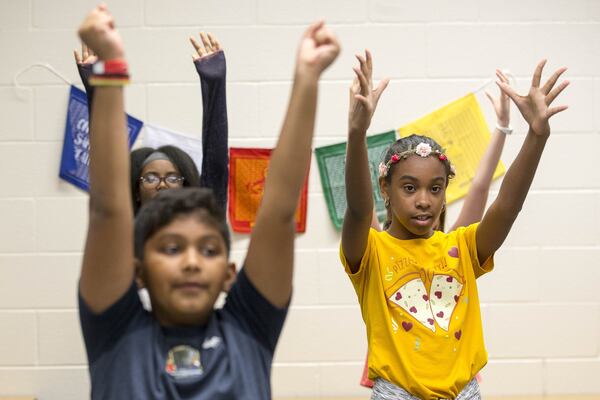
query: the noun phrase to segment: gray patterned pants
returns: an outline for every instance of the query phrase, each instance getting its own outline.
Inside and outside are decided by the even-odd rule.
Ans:
[[[405,390],[384,379],[379,378],[375,380],[372,393],[371,400],[420,400],[419,398],[409,393]],[[473,378],[458,395],[455,400],[481,400],[481,395],[479,390],[479,386],[475,378]]]

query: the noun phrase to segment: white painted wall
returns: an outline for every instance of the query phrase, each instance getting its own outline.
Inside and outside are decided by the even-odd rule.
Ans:
[[[374,52],[376,75],[393,77],[373,123],[373,133],[394,129],[478,87],[497,67],[508,68],[516,75],[519,89],[525,90],[537,60],[549,57],[549,69],[567,65],[572,83],[560,100],[572,108],[553,119],[553,132],[526,205],[503,249],[498,253],[496,270],[479,281],[490,364],[484,369],[482,388],[485,394],[600,393],[600,163],[600,0],[421,1],[383,0],[202,0],[123,0],[110,5],[124,38],[134,83],[127,89],[127,111],[144,121],[199,135],[201,118],[199,89],[187,37],[203,29],[214,32],[226,48],[228,63],[228,100],[231,146],[274,146],[287,100],[297,41],[305,24],[323,15],[340,37],[344,52],[324,77],[321,89],[315,146],[345,140],[347,90],[354,53],[367,46]],[[78,45],[75,29],[94,2],[70,0],[0,0],[0,352],[0,395],[35,394],[42,400],[87,398],[89,385],[76,309],[76,285],[86,223],[86,196],[57,177],[69,88],[46,70],[30,70],[19,81],[28,88],[17,93],[12,85],[14,73],[38,60],[50,63],[75,83],[78,79],[71,52]],[[273,376],[275,396],[315,396],[369,395],[358,384],[366,348],[364,330],[353,291],[337,259],[338,236],[329,220],[314,159],[311,172],[308,232],[298,237],[294,300],[277,353]],[[525,126],[514,111],[513,122],[518,131],[508,139],[503,160],[509,165],[524,138]],[[233,257],[240,263],[248,239],[236,236]],[[480,97],[490,124],[495,122],[485,99]],[[449,215],[456,216],[460,205],[452,205]]]

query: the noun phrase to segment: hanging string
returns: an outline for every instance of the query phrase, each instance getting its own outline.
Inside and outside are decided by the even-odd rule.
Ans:
[[[49,71],[69,85],[72,85],[71,81],[63,75],[52,66],[50,64],[41,62],[37,62],[23,68],[16,73],[13,78],[13,82],[14,86],[18,94],[20,90],[21,91],[26,91],[30,89],[22,85],[18,82],[19,77],[28,71],[34,68],[38,67],[43,68]]]
[[[490,85],[496,82],[496,79],[490,79],[486,81],[485,81],[480,87],[473,91],[473,93],[477,93],[484,90]],[[502,70],[503,74],[507,76],[509,80],[509,84],[511,85],[513,84],[515,80],[514,75],[508,70]]]

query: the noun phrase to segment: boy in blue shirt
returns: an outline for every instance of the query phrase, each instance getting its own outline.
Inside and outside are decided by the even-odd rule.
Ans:
[[[90,189],[89,226],[79,285],[81,323],[89,361],[93,399],[267,399],[271,397],[269,378],[272,357],[286,314],[292,291],[295,210],[310,159],[319,77],[340,53],[337,39],[318,21],[304,32],[298,51],[293,87],[288,108],[277,146],[272,156],[264,194],[243,267],[236,276],[234,264],[229,261],[230,239],[223,211],[209,189],[187,188],[164,191],[142,208],[136,218],[134,230],[129,179],[129,164],[123,95],[123,86],[129,79],[122,40],[105,5],[100,5],[89,14],[79,28],[80,38],[99,56],[90,83],[95,85],[90,134]],[[147,287],[152,304],[152,312],[145,311],[137,295],[137,287]],[[223,290],[230,293],[222,310],[214,310],[215,301]]]

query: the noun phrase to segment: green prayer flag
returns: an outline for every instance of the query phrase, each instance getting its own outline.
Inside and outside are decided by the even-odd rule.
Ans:
[[[345,190],[345,168],[346,148],[347,144],[345,142],[316,148],[315,151],[322,185],[330,216],[335,227],[339,230],[341,229],[344,216],[347,206]],[[378,176],[378,166],[381,161],[384,152],[396,139],[396,132],[393,130],[388,132],[367,137],[368,158],[370,167],[374,202],[379,220],[381,221],[385,220],[386,212],[383,199],[379,191]]]

